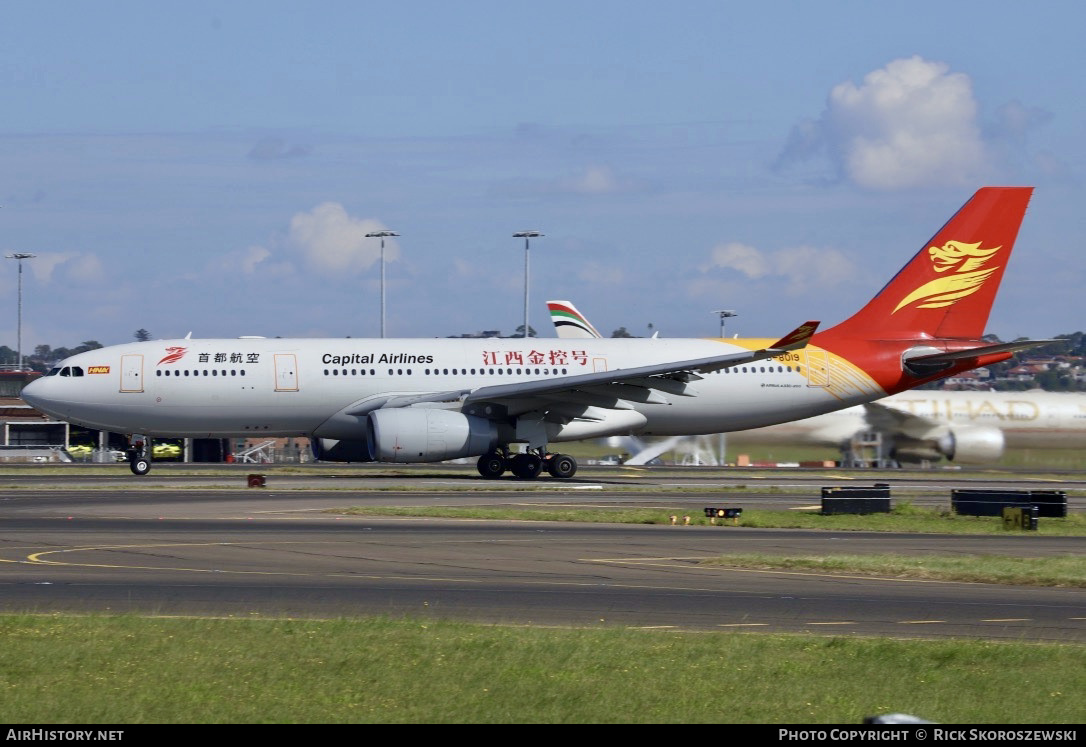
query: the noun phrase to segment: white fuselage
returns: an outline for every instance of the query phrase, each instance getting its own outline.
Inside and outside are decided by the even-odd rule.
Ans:
[[[1059,448],[1086,448],[1086,393],[1063,393],[1036,391],[1007,392],[957,391],[930,391],[914,390],[889,396],[878,401],[878,405],[916,417],[906,421],[897,432],[906,437],[919,439],[937,437],[941,428],[989,428],[1001,431],[1008,447]],[[813,417],[737,433],[735,437],[745,443],[840,445],[855,435],[873,427],[865,407],[857,406]]]
[[[392,398],[439,392],[465,392],[481,387],[631,368],[659,362],[690,360],[745,350],[765,341],[622,339],[571,340],[527,338],[445,339],[303,339],[239,338],[142,342],[99,349],[73,356],[24,390],[24,399],[50,415],[89,427],[122,433],[180,437],[312,436],[332,438],[353,438],[352,420]],[[620,430],[648,435],[700,434],[747,429],[815,415],[877,399],[886,393],[851,369],[842,386],[835,381],[834,357],[811,346],[770,359],[707,374],[687,384],[686,396],[663,392],[661,402],[623,404],[644,417]],[[521,403],[523,413],[533,409],[532,397]]]

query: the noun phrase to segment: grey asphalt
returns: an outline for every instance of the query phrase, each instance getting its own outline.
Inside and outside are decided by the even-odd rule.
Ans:
[[[733,483],[693,495],[673,488],[674,474],[641,473],[630,486],[610,477],[569,483],[482,483],[463,470],[364,478],[348,471],[297,477],[268,470],[267,488],[241,488],[244,470],[214,476],[162,475],[141,482],[113,471],[85,476],[0,475],[0,610],[7,612],[105,611],[181,615],[326,617],[384,615],[546,625],[657,627],[678,630],[725,630],[909,637],[965,637],[1001,640],[1086,642],[1086,590],[834,576],[816,573],[736,570],[703,565],[700,560],[729,552],[768,552],[1043,555],[1086,555],[1086,538],[1038,536],[1027,532],[975,537],[654,525],[555,524],[534,522],[350,517],[327,512],[333,508],[370,503],[423,505],[523,503],[684,506],[699,512],[702,503],[737,491]],[[746,503],[795,507],[815,503],[823,477],[815,474],[782,494],[745,496]]]

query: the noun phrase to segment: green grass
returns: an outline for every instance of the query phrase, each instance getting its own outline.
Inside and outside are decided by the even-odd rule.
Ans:
[[[794,528],[842,531],[870,531],[966,534],[1002,534],[1006,532],[999,517],[959,516],[946,510],[919,508],[905,501],[897,504],[892,512],[883,514],[822,516],[816,511],[784,511],[745,509],[736,526],[729,520],[717,520],[722,529],[749,528]],[[710,523],[701,511],[691,512],[689,508],[633,509],[621,508],[471,507],[416,506],[411,507],[356,506],[333,511],[350,515],[428,517],[493,520],[653,524],[670,524],[673,515],[681,526],[687,515],[691,525],[706,526]],[[1086,536],[1086,515],[1071,514],[1066,518],[1043,518],[1038,521],[1038,530],[1029,534],[1067,536]]]
[[[858,638],[666,632],[612,628],[553,629],[385,619],[314,621],[290,620],[225,620],[121,617],[0,616],[0,722],[36,724],[265,723],[860,723],[866,715],[900,711],[943,723],[1081,724],[1086,718],[1086,647],[1074,645],[1006,644],[969,641],[908,641]]]
[[[786,556],[762,554],[730,554],[704,560],[702,564],[727,567],[759,569],[779,569],[822,572],[834,574],[853,574],[890,577],[1056,587],[1086,587],[1086,559],[1081,556],[1014,557],[989,555],[971,556],[934,556],[868,555]]]

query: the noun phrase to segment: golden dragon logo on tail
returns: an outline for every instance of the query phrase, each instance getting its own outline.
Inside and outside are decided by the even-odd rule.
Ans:
[[[949,240],[943,247],[931,246],[928,251],[934,271],[938,273],[952,272],[925,283],[902,299],[892,313],[912,304],[916,304],[917,308],[940,308],[948,306],[976,292],[999,267],[984,267],[1002,247],[987,249],[980,248],[982,242],[970,243]]]

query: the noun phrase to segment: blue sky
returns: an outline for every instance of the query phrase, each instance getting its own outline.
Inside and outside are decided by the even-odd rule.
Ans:
[[[156,337],[256,335],[362,337],[379,335],[379,243],[363,234],[389,228],[402,236],[386,245],[388,335],[429,338],[495,328],[510,334],[523,320],[524,247],[511,233],[529,228],[546,234],[531,244],[531,324],[551,337],[544,300],[572,299],[605,335],[622,325],[635,335],[711,336],[720,329],[716,309],[736,309],[727,332],[773,337],[812,317],[832,325],[866,302],[981,184],[1028,184],[1037,187],[988,329],[1006,339],[1086,330],[1081,301],[1086,226],[1086,81],[1082,40],[1086,7],[1074,2],[676,2],[246,2],[8,2],[0,5],[0,250],[38,255],[24,266],[23,347],[128,342],[139,327]],[[16,347],[16,266],[10,259],[0,266],[0,344]]]

